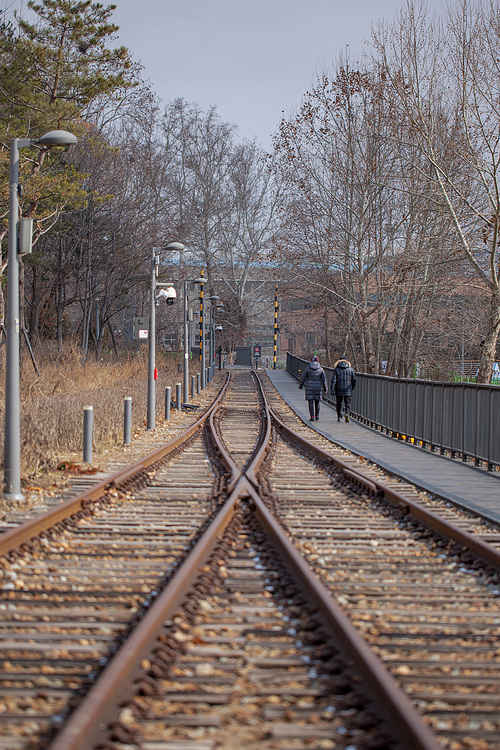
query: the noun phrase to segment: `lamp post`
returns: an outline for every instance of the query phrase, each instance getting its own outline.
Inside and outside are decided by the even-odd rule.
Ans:
[[[183,350],[184,355],[183,362],[183,400],[187,405],[189,402],[189,341],[188,318],[188,301],[187,280],[184,278],[183,287]]]
[[[201,389],[205,389],[206,383],[205,358],[205,330],[204,307],[204,299],[203,284],[205,283],[204,272],[202,268],[201,272],[201,276],[198,282],[200,285],[200,335],[199,333],[200,342],[201,384]]]
[[[224,304],[219,302],[215,305],[214,310],[213,317],[212,340],[213,341],[212,346],[212,371],[213,369],[212,375],[215,371],[216,359],[216,350],[215,346],[216,336],[216,332],[218,328],[221,329],[221,327],[216,327],[216,313],[224,311]]]
[[[209,314],[209,374],[210,380],[213,376],[214,345],[214,317],[216,304],[220,299],[218,295],[213,295],[209,297],[210,302],[211,302]]]
[[[57,130],[48,132],[38,140],[12,138],[10,144],[9,207],[9,214],[7,299],[5,409],[4,468],[4,498],[8,500],[22,500],[20,462],[20,338],[19,299],[19,258],[18,254],[19,192],[19,149],[34,146],[50,147],[77,144],[77,137],[66,131]]]
[[[275,287],[274,315],[274,327],[273,336],[274,340],[273,351],[273,369],[276,369],[277,365],[277,348],[278,326],[278,285],[276,282]]]
[[[189,359],[188,336],[187,303],[187,281],[184,277],[183,284],[183,403],[189,403]],[[179,283],[182,275],[185,276],[184,271],[184,255],[185,245],[179,242],[172,242],[167,245],[166,250],[179,251]]]
[[[152,248],[150,279],[150,308],[148,334],[148,378],[147,401],[147,425],[146,430],[151,431],[155,429],[155,403],[156,399],[155,394],[155,349],[156,327],[155,313],[156,297],[156,282],[158,273],[159,259],[156,248]]]
[[[158,248],[152,248],[151,265],[150,298],[150,308],[148,338],[149,351],[148,352],[148,378],[147,401],[147,422],[146,431],[150,431],[155,430],[155,416],[156,402],[155,383],[157,374],[155,361],[156,341],[156,287],[158,275],[159,263],[159,255]],[[166,246],[165,250],[178,250],[182,252],[185,246],[180,243],[173,242]],[[176,295],[173,289],[173,295],[162,295],[168,297],[168,303],[174,302]]]
[[[215,346],[216,340],[216,331],[222,331],[222,326],[219,325],[215,326],[215,313],[224,311],[224,307],[223,303],[219,303],[215,305],[214,315],[213,338],[213,367],[215,372],[216,360],[216,350]],[[221,347],[219,347],[219,371],[221,368]]]

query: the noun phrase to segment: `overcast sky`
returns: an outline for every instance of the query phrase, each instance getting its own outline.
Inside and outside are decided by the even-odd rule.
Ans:
[[[334,60],[348,48],[351,65],[360,59],[370,37],[371,25],[382,19],[392,20],[403,6],[404,0],[98,0],[104,5],[117,4],[112,19],[120,27],[115,45],[125,45],[144,67],[143,75],[164,104],[179,97],[197,103],[204,110],[215,104],[221,120],[237,125],[240,137],[256,141],[268,150],[283,114],[287,117],[300,106],[302,97],[323,70],[332,70]],[[10,9],[22,7],[25,14],[28,0],[0,0],[0,5]],[[429,9],[441,12],[443,0],[427,0]]]
[[[283,111],[287,116],[300,105],[301,98],[323,68],[331,69],[333,60],[349,45],[350,60],[354,63],[360,56],[370,35],[371,24],[383,18],[391,20],[402,6],[403,0],[114,0],[117,6],[113,18],[120,27],[119,42],[129,48],[134,58],[144,65],[144,75],[164,103],[179,97],[198,103],[203,110],[214,104],[222,120],[237,125],[240,138],[256,139],[266,149],[270,148],[272,134],[277,130]],[[428,0],[429,8],[441,11],[441,0]]]

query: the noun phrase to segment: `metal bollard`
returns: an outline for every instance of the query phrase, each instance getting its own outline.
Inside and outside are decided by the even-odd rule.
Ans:
[[[93,421],[93,406],[85,406],[84,409],[83,434],[83,462],[91,464],[92,462],[92,443]]]
[[[181,412],[182,406],[182,397],[181,395],[182,391],[182,387],[180,383],[176,383],[176,409]]]
[[[196,391],[198,395],[200,393],[201,381],[201,377],[200,373],[197,373],[196,378]]]
[[[123,441],[126,446],[131,443],[132,417],[132,397],[124,397],[124,436]]]
[[[165,389],[165,420],[168,421],[170,420],[171,398],[171,388],[172,387],[168,386]]]
[[[196,390],[196,378],[195,376],[191,376],[191,398],[193,399],[195,398]]]

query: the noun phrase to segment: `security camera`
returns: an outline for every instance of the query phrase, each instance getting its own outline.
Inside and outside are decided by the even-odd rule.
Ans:
[[[177,294],[175,288],[171,287],[166,288],[161,288],[157,296],[157,300],[164,299],[166,300],[167,305],[172,305],[176,302]]]

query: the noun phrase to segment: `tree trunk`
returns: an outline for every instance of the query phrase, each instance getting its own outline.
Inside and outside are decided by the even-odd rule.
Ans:
[[[110,332],[111,337],[114,351],[116,356],[118,356],[118,352],[115,334],[110,320],[107,321],[108,328]]]
[[[59,280],[58,284],[56,302],[56,339],[58,348],[61,352],[63,344],[63,320],[64,306],[62,296],[63,296],[61,287],[62,287],[61,281]]]
[[[34,345],[39,340],[40,334],[40,314],[42,295],[42,288],[40,274],[40,270],[36,264],[32,268],[32,294],[29,318],[29,325],[30,339]]]
[[[326,364],[327,368],[331,366],[330,342],[329,339],[329,322],[328,307],[325,307],[324,317],[325,337]]]
[[[497,289],[491,296],[489,313],[485,339],[481,343],[481,349],[479,369],[477,378],[477,382],[487,384],[491,383],[492,367],[496,357],[496,351],[497,343],[500,331],[500,290]]]

